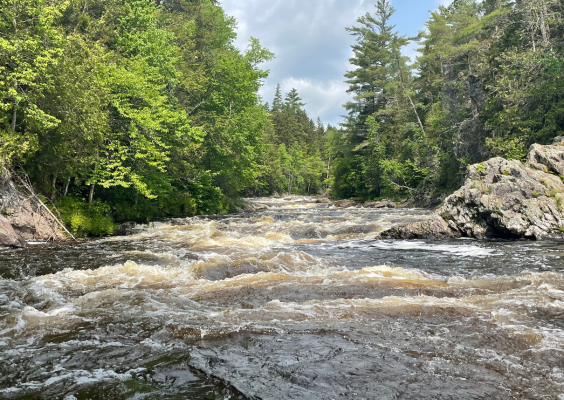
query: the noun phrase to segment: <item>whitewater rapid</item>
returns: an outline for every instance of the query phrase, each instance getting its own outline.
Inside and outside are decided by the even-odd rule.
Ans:
[[[232,216],[173,219],[151,224],[136,235],[103,239],[75,245],[34,246],[24,250],[0,251],[0,398],[95,399],[564,399],[564,261],[564,244],[556,242],[485,242],[469,240],[424,241],[378,240],[379,232],[394,225],[423,218],[429,211],[413,209],[339,209],[307,197],[249,200],[269,207],[263,212]]]

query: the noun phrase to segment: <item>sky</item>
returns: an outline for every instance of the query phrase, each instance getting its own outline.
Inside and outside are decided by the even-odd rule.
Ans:
[[[238,22],[236,47],[245,50],[250,37],[258,38],[263,46],[275,53],[276,59],[261,67],[270,70],[270,75],[260,92],[265,102],[271,103],[277,83],[280,83],[284,95],[293,88],[297,89],[305,104],[305,108],[310,118],[320,117],[325,124],[338,125],[346,111],[341,105],[352,99],[352,95],[346,93],[348,86],[343,75],[353,68],[348,61],[352,54],[350,46],[355,40],[344,28],[354,26],[357,18],[368,12],[373,13],[375,0],[221,0],[222,5],[227,14],[234,17]],[[401,35],[416,36],[419,31],[423,30],[430,11],[435,9],[441,4],[448,4],[450,0],[391,0],[392,6],[397,10],[391,21]],[[403,50],[404,54],[413,57],[415,53],[416,43]]]

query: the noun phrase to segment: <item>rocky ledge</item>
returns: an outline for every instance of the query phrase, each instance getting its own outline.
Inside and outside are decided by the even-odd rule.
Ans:
[[[382,233],[382,238],[399,238],[408,239],[446,237],[498,238],[517,239],[522,238],[535,240],[553,238],[564,238],[564,141],[562,137],[557,137],[552,145],[544,146],[535,144],[531,147],[525,164],[517,160],[507,160],[498,157],[469,167],[464,186],[446,199],[429,219],[393,228]]]
[[[42,241],[56,240],[55,241],[65,240],[64,236],[57,227],[55,219],[51,216],[42,203],[31,194],[26,194],[10,179],[10,175],[5,170],[0,176],[0,247],[24,247],[27,241],[37,240]]]

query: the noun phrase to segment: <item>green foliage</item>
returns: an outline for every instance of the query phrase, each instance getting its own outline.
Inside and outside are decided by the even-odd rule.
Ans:
[[[326,136],[326,130],[319,118],[316,123],[309,118],[303,107],[304,105],[296,89],[289,90],[283,101],[280,85],[278,85],[272,105],[271,118],[267,123],[263,138],[262,157],[260,164],[261,171],[257,177],[258,182],[255,187],[259,193],[269,193],[280,192],[303,194],[314,194],[327,189],[327,154],[323,153]]]
[[[331,182],[334,195],[340,197],[418,196],[423,195],[439,196],[454,190],[462,183],[467,166],[482,162],[493,156],[524,161],[531,143],[548,144],[561,133],[564,125],[564,60],[561,55],[564,48],[562,13],[562,5],[555,1],[524,1],[510,2],[466,0],[452,2],[450,6],[441,6],[431,13],[424,32],[414,39],[419,43],[419,55],[415,63],[411,64],[401,56],[401,49],[409,40],[397,33],[389,21],[395,11],[388,0],[378,0],[375,14],[367,14],[357,19],[357,25],[347,30],[357,39],[352,48],[354,69],[345,75],[354,100],[347,104],[348,115],[336,144],[331,145],[341,159],[333,164]],[[377,129],[370,127],[377,122]]]
[[[0,112],[4,115],[0,116],[0,162],[8,162],[15,158],[20,159],[37,146],[37,130],[55,128],[60,121],[42,109],[41,105],[46,90],[52,87],[57,65],[62,55],[64,41],[61,27],[56,23],[69,3],[65,2],[52,3],[47,0],[0,0]]]
[[[514,159],[525,161],[528,151],[524,144],[522,139],[516,138],[512,138],[510,139],[502,137],[498,137],[496,138],[486,138],[486,147],[488,147],[494,156],[502,157],[509,160]]]
[[[561,196],[555,196],[555,198],[558,210],[561,211],[563,210],[563,197]]]
[[[96,205],[103,201],[117,219],[145,220],[156,217],[233,212],[232,198],[265,185],[261,181],[267,169],[261,162],[266,151],[263,140],[269,117],[257,94],[268,72],[260,67],[275,56],[252,37],[244,53],[234,47],[236,22],[213,0],[158,2],[147,0],[114,0],[101,2],[34,0],[0,0],[0,165],[17,163],[27,170],[35,187],[61,203],[68,226],[80,235],[104,235],[111,231],[108,217],[98,218]],[[85,207],[77,198],[86,198],[91,204]]]
[[[96,237],[112,235],[116,227],[110,214],[110,205],[97,200],[88,205],[83,199],[71,197],[64,197],[57,202],[56,206],[60,213],[63,222],[71,232],[77,237],[93,236]]]

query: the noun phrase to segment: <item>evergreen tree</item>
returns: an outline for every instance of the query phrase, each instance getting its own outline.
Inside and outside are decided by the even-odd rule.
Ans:
[[[294,88],[292,88],[291,91],[286,94],[285,101],[285,107],[289,108],[291,110],[296,113],[303,107],[305,106],[305,103],[300,102],[303,100],[299,97],[298,91]]]
[[[277,84],[274,99],[272,103],[272,112],[281,112],[283,107],[283,102],[281,88],[280,84]]]
[[[411,197],[438,196],[456,189],[461,183],[466,165],[485,160],[493,155],[523,160],[531,143],[549,143],[553,137],[560,134],[563,126],[562,73],[560,53],[563,47],[561,14],[564,6],[556,0],[523,0],[518,2],[457,0],[432,12],[426,26],[426,31],[420,34],[417,62],[412,66],[401,54],[401,48],[409,41],[395,32],[388,20],[394,11],[387,0],[379,0],[374,17],[368,14],[358,19],[361,25],[348,29],[357,39],[353,47],[354,56],[350,62],[357,67],[346,75],[350,93],[355,93],[355,101],[347,104],[349,113],[341,131],[329,132],[325,146],[326,158],[330,163],[330,181],[335,197]]]

